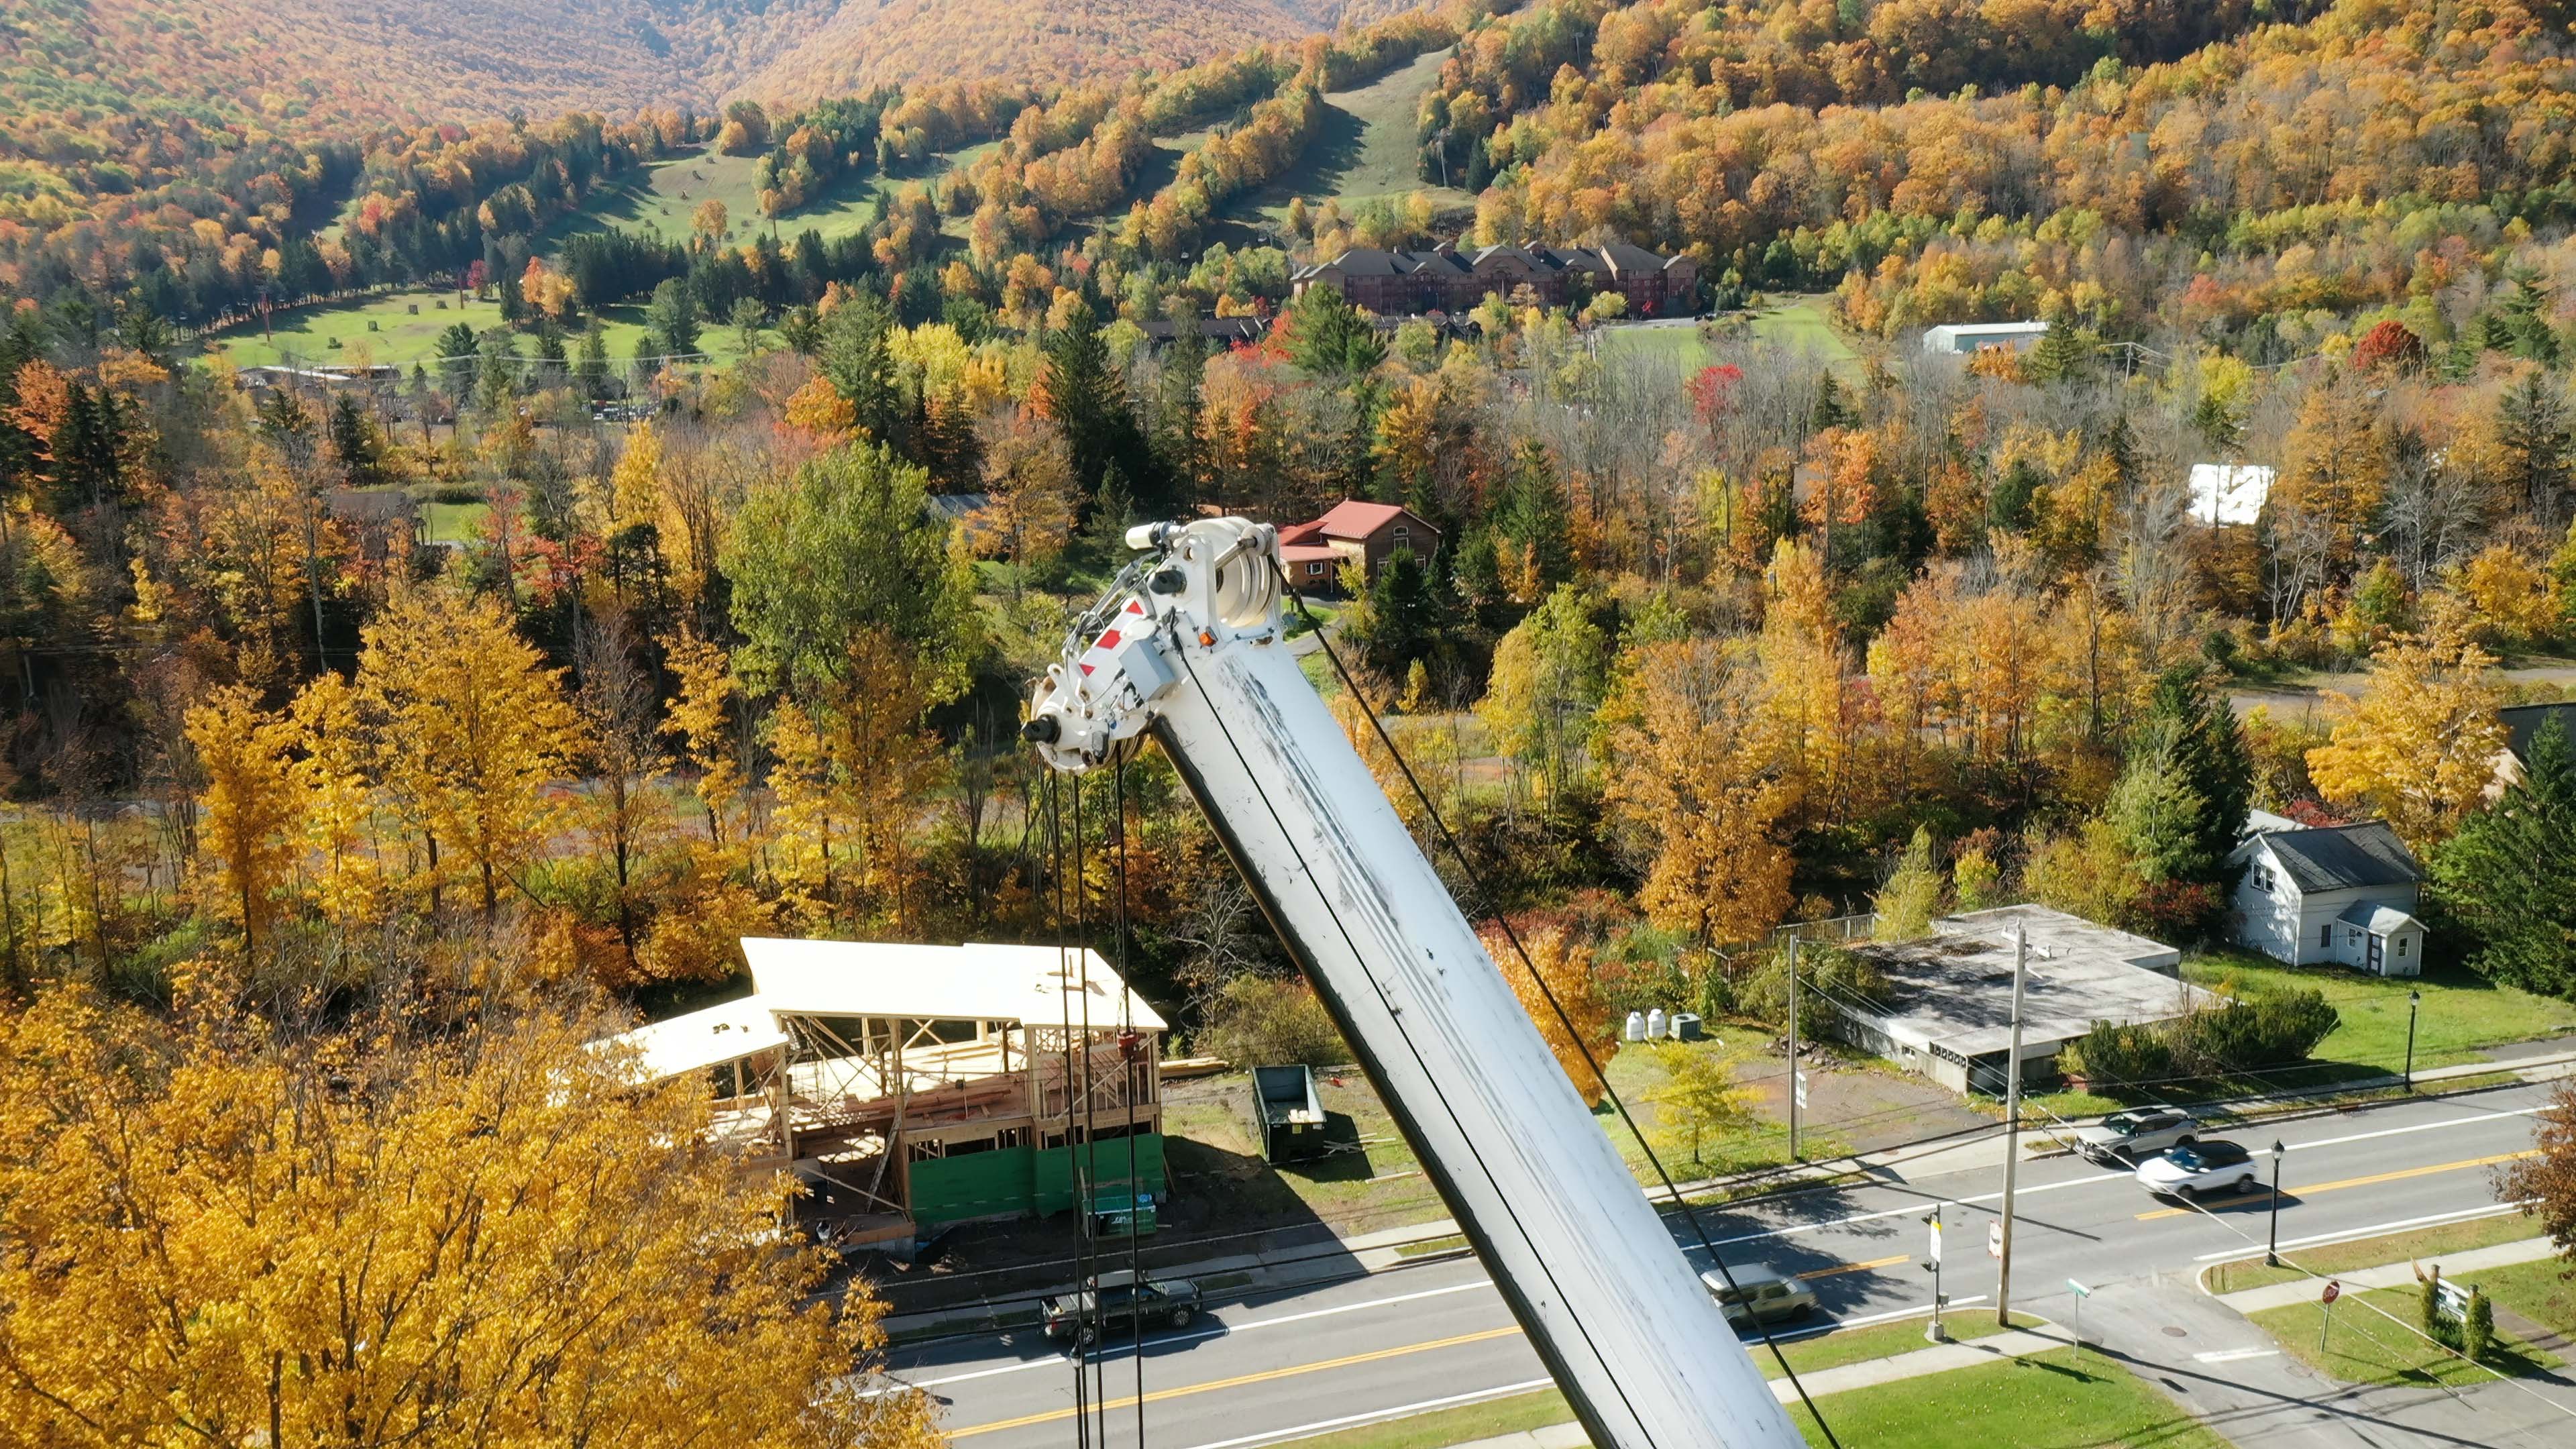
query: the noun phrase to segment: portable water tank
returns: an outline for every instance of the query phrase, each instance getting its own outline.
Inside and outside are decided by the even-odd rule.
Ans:
[[[1629,1042],[1638,1042],[1646,1039],[1646,1020],[1643,1012],[1631,1011],[1626,1018],[1622,1040]]]
[[[1646,1038],[1651,1040],[1664,1038],[1666,1031],[1666,1013],[1660,1008],[1649,1009],[1646,1022]]]

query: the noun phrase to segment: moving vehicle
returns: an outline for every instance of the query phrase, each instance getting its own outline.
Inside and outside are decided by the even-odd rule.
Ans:
[[[2135,1173],[2136,1180],[2152,1194],[2190,1199],[2211,1191],[2248,1192],[2260,1182],[2258,1172],[2247,1149],[2231,1140],[2202,1140],[2190,1146],[2180,1146],[2140,1164]]]
[[[1762,1263],[1730,1265],[1724,1274],[1714,1268],[1700,1275],[1702,1284],[1721,1307],[1730,1325],[1742,1330],[1758,1322],[1766,1323],[1789,1319],[1805,1319],[1819,1307],[1816,1293],[1800,1278]]]
[[[1138,1319],[1176,1329],[1186,1327],[1202,1308],[1202,1295],[1198,1285],[1186,1279],[1136,1281],[1131,1273],[1119,1272],[1097,1276],[1076,1292],[1041,1300],[1044,1331],[1050,1339],[1090,1345],[1108,1333],[1133,1329]]]
[[[2132,1109],[2111,1114],[2101,1122],[2077,1132],[2077,1151],[2100,1164],[2134,1163],[2177,1146],[2190,1146],[2197,1142],[2202,1124],[2182,1108],[2160,1105]]]

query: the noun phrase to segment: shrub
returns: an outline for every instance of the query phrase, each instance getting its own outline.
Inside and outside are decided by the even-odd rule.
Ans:
[[[1838,947],[1809,941],[1801,946],[1799,969],[1801,1008],[1799,1031],[1802,1040],[1815,1040],[1827,1034],[1837,1016],[1830,1002],[1836,998],[1866,1003],[1883,997],[1887,989],[1885,977],[1865,959]],[[1771,1025],[1786,1024],[1788,981],[1786,949],[1774,952],[1737,990],[1735,1004],[1740,1013]]]
[[[1353,1055],[1315,993],[1303,980],[1248,973],[1236,976],[1214,989],[1205,1000],[1200,1040],[1207,1051],[1239,1065],[1300,1064],[1325,1067],[1353,1060]]]
[[[2068,1049],[2070,1060],[2064,1069],[2083,1074],[2098,1084],[2114,1086],[2139,1085],[2160,1081],[2172,1075],[2172,1049],[2164,1033],[2156,1027],[2096,1021],[2086,1036]]]
[[[2473,1286],[2467,1301],[2466,1312],[2461,1327],[2461,1352],[2474,1361],[2484,1360],[2494,1345],[2495,1333],[2492,1301],[2481,1290]]]

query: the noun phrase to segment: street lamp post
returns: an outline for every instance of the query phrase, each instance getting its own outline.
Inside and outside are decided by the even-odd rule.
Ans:
[[[2270,1212],[2269,1240],[2267,1246],[2267,1266],[2279,1267],[2277,1254],[2281,1167],[2287,1148],[2277,1139],[2270,1148],[2273,1167]]]
[[[2404,1074],[2404,1089],[2410,1092],[2412,1087],[2412,1060],[2414,1052],[2418,1011],[2421,999],[2420,989],[2409,989],[2409,1026]]]

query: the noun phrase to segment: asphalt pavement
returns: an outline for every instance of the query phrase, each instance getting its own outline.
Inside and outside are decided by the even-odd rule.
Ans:
[[[1089,1398],[1108,1404],[1102,1448],[1141,1443],[1149,1449],[1247,1449],[1359,1423],[1545,1387],[1545,1374],[1478,1263],[1449,1256],[1348,1281],[1219,1301],[1185,1331],[1149,1330],[1140,1358],[1121,1342],[1095,1358]],[[2100,1336],[2162,1343],[2195,1380],[2226,1382],[2228,1370],[2190,1357],[2192,1338],[2212,1320],[2156,1322],[2195,1314],[2196,1273],[2209,1262],[2263,1249],[2273,1221],[2268,1190],[2193,1207],[2149,1199],[2127,1173],[2067,1158],[2024,1163],[2020,1172],[2012,1307]],[[2278,1232],[2287,1253],[2306,1242],[2428,1225],[2496,1210],[2494,1170],[2531,1149],[2534,1116],[2552,1089],[2543,1083],[2435,1100],[2397,1101],[2269,1127],[2240,1137],[2268,1179],[2271,1141],[2285,1144]],[[1707,1235],[1729,1264],[1760,1262],[1807,1276],[1822,1302],[1816,1320],[1777,1330],[1786,1336],[1921,1314],[1931,1300],[1926,1213],[1945,1206],[1943,1289],[1952,1315],[1995,1312],[1998,1270],[1986,1247],[2000,1201],[2000,1167],[1809,1191],[1701,1215]],[[894,1375],[939,1397],[949,1437],[975,1449],[1056,1449],[1077,1442],[1073,1362],[1034,1329],[909,1345],[894,1355]],[[1682,1217],[1670,1217],[1695,1270],[1711,1261]],[[2098,1324],[2082,1322],[2075,1283],[2094,1291]],[[2351,1443],[2411,1443],[2403,1434]]]

